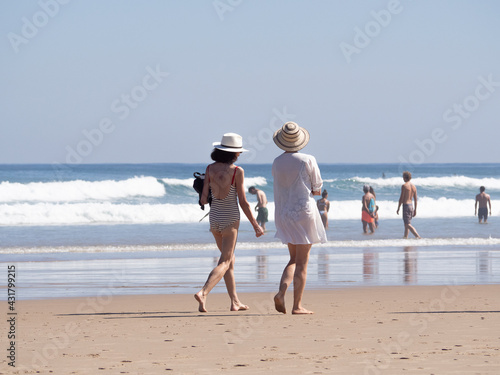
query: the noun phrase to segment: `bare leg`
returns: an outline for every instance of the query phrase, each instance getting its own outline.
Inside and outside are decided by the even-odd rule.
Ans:
[[[234,245],[232,242],[232,238],[229,238],[221,233],[217,232],[213,233],[218,247],[221,252],[224,247],[233,247],[233,253],[231,262],[227,271],[224,275],[224,279],[227,291],[231,301],[231,305],[230,310],[233,311],[247,310],[250,308],[246,305],[242,304],[239,300],[236,292],[236,288],[234,274],[234,268],[235,260],[234,249],[236,244],[237,238],[238,233],[237,232],[239,226],[239,222],[237,223],[227,230],[236,230],[236,237],[234,240]]]
[[[322,214],[321,215],[321,219],[325,229],[329,228],[328,227],[328,218],[326,213]]]
[[[292,314],[313,314],[313,312],[306,309],[302,307],[302,298],[306,283],[307,275],[307,269],[309,257],[310,250],[312,245],[296,245],[296,258],[295,256],[296,264],[295,271],[293,279],[294,287],[294,302],[292,312]]]
[[[408,228],[409,230],[415,237],[420,239],[421,238],[414,227],[410,224],[408,224]]]
[[[372,223],[367,224],[369,225],[370,231],[372,235],[374,232],[374,224]]]
[[[202,289],[194,295],[195,299],[199,302],[199,312],[207,312],[205,304],[206,304],[206,297],[222,278],[225,277],[226,287],[231,299],[231,309],[233,308],[233,304],[244,306],[239,303],[236,293],[233,268],[234,266],[234,250],[237,238],[239,222],[234,225],[225,229],[221,232],[213,232],[214,237],[221,252],[218,264],[210,273],[206,282]],[[226,275],[229,270],[231,270],[227,278]]]
[[[286,314],[285,299],[285,294],[289,286],[293,280],[294,275],[296,266],[295,262],[296,252],[296,245],[288,244],[289,251],[290,255],[290,259],[288,263],[283,272],[282,277],[280,283],[279,292],[274,296],[275,307],[277,311]]]
[[[409,228],[407,224],[405,224],[404,234],[404,238],[407,239],[408,237],[409,232]]]
[[[366,235],[367,231],[367,224],[368,224],[366,221],[362,221],[363,229],[363,231]]]

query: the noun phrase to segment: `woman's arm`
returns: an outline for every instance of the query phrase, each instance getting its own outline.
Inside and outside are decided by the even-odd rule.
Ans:
[[[321,195],[321,189],[323,185],[323,182],[321,176],[320,171],[315,158],[309,154],[310,158],[309,160],[306,164],[307,168],[311,181],[311,188],[312,194],[313,196],[317,196]]]
[[[208,204],[208,200],[209,184],[209,166],[207,166],[205,174],[204,184],[201,198],[200,200],[202,205]]]
[[[254,229],[257,237],[258,237],[264,234],[263,229],[259,225],[253,215],[251,210],[250,205],[247,200],[244,189],[244,173],[243,168],[239,167],[236,172],[235,181],[237,192],[239,204],[243,211],[246,217],[247,217]]]

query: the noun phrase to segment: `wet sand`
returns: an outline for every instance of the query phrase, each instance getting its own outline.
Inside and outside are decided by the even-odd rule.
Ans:
[[[209,313],[198,313],[198,304],[191,295],[138,295],[120,296],[104,293],[99,297],[16,301],[15,369],[7,365],[8,359],[3,355],[0,374],[14,373],[23,374],[213,374],[218,373],[271,374],[498,374],[500,366],[500,305],[498,285],[448,285],[444,286],[405,286],[348,288],[305,292],[304,306],[316,313],[308,316],[284,315],[274,311],[273,293],[240,293],[240,300],[251,307],[249,311],[230,312],[228,295],[219,293],[209,295],[207,305]],[[290,289],[286,305],[290,312],[292,294]],[[2,339],[6,344],[7,330],[3,324]]]

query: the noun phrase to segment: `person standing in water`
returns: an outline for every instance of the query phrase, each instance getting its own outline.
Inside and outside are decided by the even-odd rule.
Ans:
[[[310,155],[298,153],[308,142],[310,137],[308,131],[293,122],[287,122],[274,133],[273,139],[276,145],[285,152],[275,159],[272,166],[272,173],[274,180],[274,190],[276,237],[288,246],[290,259],[283,272],[278,292],[274,298],[275,307],[278,312],[286,314],[285,295],[288,287],[293,281],[294,291],[292,314],[312,314],[313,312],[304,308],[302,304],[302,297],[306,283],[309,254],[313,243],[327,242],[325,230],[313,195],[320,195],[323,182],[321,178],[320,171],[315,158]]]
[[[487,223],[488,215],[488,204],[489,206],[489,214],[491,217],[491,202],[490,197],[489,195],[485,193],[485,187],[481,185],[480,190],[480,194],[476,194],[475,209],[475,213],[478,217],[479,223],[483,223],[482,222],[484,218],[484,223]],[[478,208],[478,203],[479,205],[479,211]]]
[[[258,204],[256,205],[255,209],[258,213],[257,217],[257,221],[264,231],[266,231],[265,224],[268,220],[267,198],[265,193],[261,190],[251,186],[248,190],[249,193],[253,195],[257,195]]]
[[[397,212],[398,216],[399,215],[400,208],[403,204],[403,219],[405,228],[404,233],[404,238],[408,238],[409,231],[417,238],[421,238],[414,227],[411,224],[412,218],[416,216],[417,212],[417,190],[415,186],[410,181],[412,177],[410,172],[406,171],[403,174],[403,179],[405,183],[401,186],[401,192]],[[415,204],[413,207],[413,200]]]
[[[328,198],[328,193],[325,188],[322,194],[322,198],[317,201],[317,206],[320,213],[323,224],[326,230],[328,227],[328,214],[330,207],[330,203],[327,198]]]
[[[367,225],[370,229],[370,234],[374,234],[374,220],[373,213],[375,205],[375,199],[374,195],[370,191],[370,186],[364,184],[363,190],[364,194],[362,198],[362,217],[363,233],[367,235]]]
[[[211,271],[205,284],[201,290],[194,295],[199,304],[199,312],[207,312],[206,303],[207,295],[223,277],[231,302],[230,311],[246,310],[250,307],[240,302],[236,292],[236,288],[234,276],[235,249],[240,221],[239,205],[250,222],[254,229],[257,237],[262,236],[264,232],[253,216],[244,191],[244,172],[242,168],[234,165],[241,152],[247,151],[242,146],[242,137],[234,133],[225,133],[221,142],[213,143],[214,149],[210,157],[215,161],[206,168],[204,185],[200,204],[207,204],[209,193],[212,197],[212,201],[209,215],[210,229],[215,239],[217,246],[221,253],[217,266]]]

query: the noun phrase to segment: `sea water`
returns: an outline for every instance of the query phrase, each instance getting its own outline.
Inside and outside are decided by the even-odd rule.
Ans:
[[[197,194],[192,187],[194,172],[204,172],[206,165],[184,164],[104,164],[100,165],[0,165],[0,266],[6,268],[8,264],[16,264],[20,275],[18,281],[23,298],[37,298],[94,295],[109,288],[115,293],[186,293],[200,287],[217,260],[218,252],[208,226],[208,206],[201,210]],[[413,181],[418,190],[418,211],[413,223],[423,240],[402,239],[403,222],[396,212],[401,186],[401,167],[396,164],[354,165],[322,164],[320,169],[331,204],[329,216],[328,243],[314,246],[311,254],[308,287],[335,287],[349,285],[382,285],[458,283],[497,283],[500,279],[500,208],[497,198],[500,194],[500,164],[432,164],[413,166]],[[272,165],[243,165],[245,172],[245,187],[255,186],[265,192],[269,201],[269,219],[266,236],[257,239],[243,213],[238,242],[236,274],[239,289],[243,291],[274,290],[287,259],[287,248],[275,239]],[[374,235],[363,235],[360,219],[362,188],[366,183],[375,189],[381,225]],[[483,184],[492,198],[492,215],[486,226],[478,224],[474,212],[475,196]],[[247,192],[247,198],[253,208],[257,199]],[[224,291],[222,284],[216,291]]]

